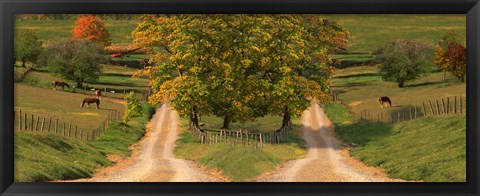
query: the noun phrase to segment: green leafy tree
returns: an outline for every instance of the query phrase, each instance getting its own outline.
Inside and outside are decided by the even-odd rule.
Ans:
[[[36,63],[38,58],[42,52],[43,50],[42,43],[35,32],[30,30],[22,30],[15,36],[14,45],[14,58],[16,59],[20,59],[22,62],[22,67],[25,67],[26,62]]]
[[[136,97],[136,95],[134,91],[131,91],[125,95],[125,99],[126,103],[125,113],[123,117],[123,123],[126,124],[133,118],[142,116],[142,108],[140,102]]]
[[[376,53],[375,61],[381,64],[380,67],[380,73],[383,80],[397,82],[398,86],[403,89],[405,82],[416,79],[430,72],[433,61],[433,55],[434,51],[432,47],[418,42],[399,40],[392,41],[385,44],[376,50],[375,55]]]
[[[93,83],[98,81],[101,70],[100,64],[105,61],[102,47],[87,40],[78,40],[55,44],[47,48],[42,57],[42,64],[47,65],[52,72],[57,74],[65,79],[75,81],[77,87],[82,87],[84,82]]]
[[[179,111],[180,115],[189,116],[193,114],[213,114],[224,119],[222,128],[228,128],[231,122],[245,122],[268,114],[283,115],[287,122],[291,115],[300,115],[307,107],[311,98],[322,99],[327,96],[328,84],[333,69],[327,65],[331,59],[328,54],[347,46],[348,32],[332,21],[327,23],[315,15],[170,15],[162,16],[148,15],[143,17],[143,21],[132,34],[137,45],[148,48],[155,56],[149,61],[156,64],[137,73],[137,77],[145,76],[150,79],[153,89],[152,103],[169,100],[173,108]]]

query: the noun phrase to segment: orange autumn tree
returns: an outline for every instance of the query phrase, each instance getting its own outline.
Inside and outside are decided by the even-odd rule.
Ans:
[[[111,43],[110,35],[104,25],[104,24],[103,20],[99,18],[92,15],[86,15],[81,17],[75,22],[76,26],[73,30],[73,38],[78,39],[84,39],[92,41],[92,42],[101,44],[105,46],[109,46]]]

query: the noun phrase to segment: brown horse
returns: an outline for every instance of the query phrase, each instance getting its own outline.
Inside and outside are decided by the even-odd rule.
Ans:
[[[95,94],[100,101],[101,91],[102,90],[95,90]]]
[[[381,105],[382,109],[388,102],[388,104],[391,108],[391,101],[389,97],[385,96],[381,97],[379,97],[378,100]]]
[[[81,105],[82,109],[85,103],[89,104],[88,105],[87,107],[91,106],[90,105],[90,103],[96,103],[97,107],[96,105],[96,109],[99,109],[100,101],[98,98],[85,98],[82,103]]]
[[[69,89],[70,87],[66,82],[62,81],[52,81],[52,85],[55,90],[57,90],[56,86],[60,86],[62,87],[62,91],[66,85]]]

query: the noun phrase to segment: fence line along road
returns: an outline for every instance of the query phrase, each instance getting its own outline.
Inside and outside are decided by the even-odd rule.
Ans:
[[[44,117],[37,115],[36,118],[34,114],[28,114],[20,109],[17,111],[19,112],[15,111],[16,116],[15,120],[19,123],[15,131],[29,131],[43,133],[51,133],[67,137],[89,142],[94,141],[106,131],[110,122],[116,120],[121,120],[123,115],[121,112],[115,110],[111,110],[106,119],[96,128],[92,130],[84,130],[80,129],[77,125],[70,123],[62,122],[60,118]]]

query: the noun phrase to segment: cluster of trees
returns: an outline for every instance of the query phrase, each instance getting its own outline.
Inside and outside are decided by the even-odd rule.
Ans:
[[[151,81],[153,93],[149,100],[153,105],[168,100],[171,106],[181,115],[190,117],[191,121],[198,127],[198,115],[215,115],[223,118],[223,128],[228,128],[231,122],[246,122],[265,115],[283,115],[283,124],[287,123],[292,115],[300,115],[309,105],[309,98],[327,102],[328,96],[329,81],[333,73],[331,53],[345,50],[348,45],[349,32],[336,23],[323,19],[316,15],[167,15],[160,17],[153,15],[142,16],[143,21],[132,33],[135,43],[139,46],[147,48],[154,54],[150,61],[154,65],[136,73],[135,77],[148,77]]]
[[[84,82],[94,83],[98,81],[100,73],[100,64],[106,60],[104,54],[103,47],[110,44],[110,36],[105,28],[101,19],[91,15],[81,16],[76,22],[76,25],[72,32],[72,38],[68,41],[56,43],[44,48],[36,33],[30,30],[23,30],[16,33],[15,40],[15,59],[21,60],[24,67],[27,62],[31,62],[33,65],[48,66],[50,71],[61,76],[63,79],[75,81],[77,87],[82,87]]]
[[[447,31],[438,44],[435,48],[435,60],[434,62],[436,66],[444,70],[444,79],[445,81],[445,76],[448,71],[452,72],[460,81],[465,82],[466,68],[466,47],[460,44],[460,37],[458,33],[454,31]]]
[[[381,64],[380,67],[380,73],[383,80],[397,82],[399,88],[403,88],[405,83],[405,82],[419,78],[430,73],[433,69],[435,65],[443,70],[444,70],[444,80],[447,71],[451,71],[460,81],[465,82],[466,68],[466,47],[459,43],[460,37],[457,32],[447,31],[435,48],[427,44],[413,41],[401,40],[397,40],[388,42],[379,47],[375,52],[375,61]]]

